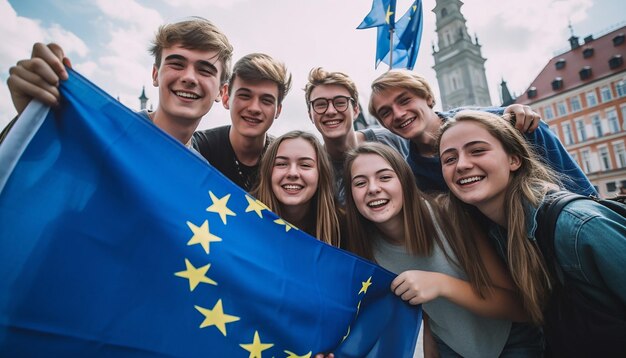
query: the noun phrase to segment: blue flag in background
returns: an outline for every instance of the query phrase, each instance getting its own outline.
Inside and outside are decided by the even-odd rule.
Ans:
[[[388,28],[394,28],[395,24],[395,18],[396,0],[373,0],[371,9],[357,29],[364,29],[374,27],[384,26]]]
[[[396,30],[394,34],[394,38],[393,63],[390,68],[406,68],[412,70],[415,65],[421,41],[423,26],[423,17],[422,4],[421,0],[415,0],[413,4],[409,9],[396,24]],[[381,61],[388,64],[390,63],[389,49],[389,35],[385,39],[379,31],[378,37],[377,56],[377,60],[376,67]],[[383,52],[386,47],[387,52]],[[380,53],[378,49],[381,48]]]
[[[421,319],[421,308],[407,305],[389,291],[393,274],[352,255],[314,239],[272,213],[181,144],[71,70],[70,79],[61,84],[63,99],[60,108],[50,110],[34,102],[27,108],[0,147],[0,325],[0,356],[119,357],[169,356],[242,357],[308,357],[313,353],[334,351],[337,357],[412,357]]]

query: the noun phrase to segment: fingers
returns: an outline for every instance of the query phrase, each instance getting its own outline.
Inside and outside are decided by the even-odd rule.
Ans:
[[[514,117],[515,119],[514,125],[519,131],[523,133],[527,132],[529,133],[534,131],[539,126],[540,122],[540,118],[539,114],[532,110],[529,106],[517,104],[509,106],[505,109],[504,113]]]
[[[33,48],[31,56],[31,60],[38,59],[42,60],[59,79],[66,80],[68,76],[63,63],[66,61],[71,64],[68,59],[66,60],[63,50],[59,45],[52,43],[46,45],[42,43],[36,43]]]

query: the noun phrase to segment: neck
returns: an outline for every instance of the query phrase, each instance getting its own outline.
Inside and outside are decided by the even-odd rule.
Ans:
[[[172,136],[183,144],[187,145],[191,139],[191,138],[201,119],[201,117],[194,121],[184,118],[176,118],[171,116],[158,109],[154,113],[149,114],[154,124],[161,129]]]
[[[484,204],[477,207],[481,213],[494,222],[503,228],[507,228],[507,222],[505,214],[505,207],[503,197],[502,200],[497,199],[493,202]]]
[[[232,147],[238,160],[245,165],[249,166],[253,166],[257,164],[263,152],[266,141],[266,135],[264,134],[258,137],[245,137],[238,134],[231,125],[229,133],[229,139]]]
[[[434,110],[428,113],[428,117],[424,119],[425,121],[425,127],[422,133],[415,137],[410,140],[415,144],[420,155],[428,157],[432,157],[437,155],[436,141],[436,137],[441,126],[441,120]]]
[[[335,138],[324,138],[324,146],[331,159],[335,161],[343,160],[346,152],[351,149],[355,147],[359,144],[357,133],[353,130],[352,130],[344,136]]]
[[[376,224],[376,226],[383,235],[385,240],[392,244],[397,245],[404,245],[405,238],[404,237],[404,220],[399,220],[402,222],[389,222],[382,224]]]
[[[282,217],[288,222],[294,225],[300,229],[304,230],[308,229],[306,220],[307,214],[309,211],[310,201],[305,204],[297,205],[283,206],[282,211]]]

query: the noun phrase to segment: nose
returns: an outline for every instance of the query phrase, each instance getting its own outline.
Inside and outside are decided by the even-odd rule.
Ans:
[[[332,100],[328,100],[327,104],[328,106],[325,113],[324,114],[328,116],[331,116],[337,114],[338,112],[335,107]]]
[[[368,194],[370,195],[374,195],[380,192],[382,190],[376,181],[370,181],[367,188],[368,190]]]
[[[472,163],[469,157],[464,154],[460,153],[458,157],[456,165],[456,168],[457,172],[462,172],[471,168],[472,167]]]
[[[253,96],[250,100],[248,105],[247,110],[252,113],[260,113],[261,111],[260,102],[260,98]]]
[[[288,178],[298,178],[299,176],[299,172],[296,163],[292,163],[294,164],[290,164],[288,168],[287,175]]]
[[[406,112],[404,109],[399,106],[393,103],[392,108],[394,120],[403,118]]]
[[[187,66],[184,70],[182,74],[181,79],[182,83],[190,87],[194,87],[197,83],[196,72],[194,67],[192,66]]]

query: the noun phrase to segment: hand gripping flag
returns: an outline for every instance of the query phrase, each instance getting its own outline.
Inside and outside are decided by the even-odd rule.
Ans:
[[[71,70],[69,80],[61,84],[62,105],[52,110],[34,102],[25,110],[0,148],[0,356],[119,357],[173,356],[178,357],[310,357],[313,353],[334,351],[337,357],[412,357],[422,311],[406,304],[390,292],[391,273],[341,250],[314,239],[271,213],[264,205],[237,187],[184,146]]]

